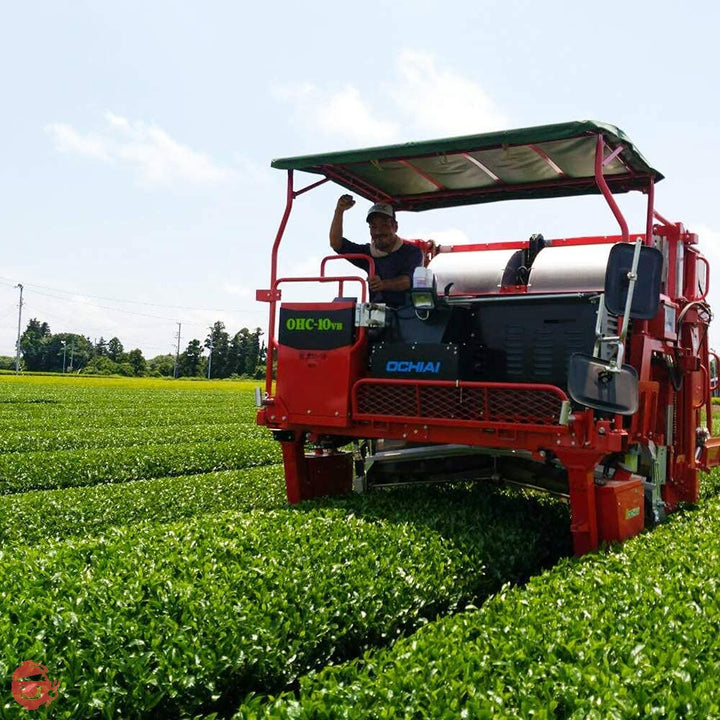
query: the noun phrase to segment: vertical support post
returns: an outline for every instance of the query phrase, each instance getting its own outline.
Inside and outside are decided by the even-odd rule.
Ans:
[[[601,457],[596,455],[579,452],[567,451],[562,453],[558,452],[558,456],[568,472],[571,514],[571,529],[575,555],[582,555],[598,549],[598,533],[596,498],[594,476],[594,470]]]
[[[654,212],[654,180],[651,178],[649,182],[647,193],[648,198],[647,205],[646,236],[645,244],[648,246],[652,246],[652,235]]]
[[[594,468],[576,467],[568,467],[569,479],[571,514],[571,529],[575,555],[582,555],[597,549],[598,545],[597,515],[596,508],[594,480]]]
[[[290,504],[297,504],[308,497],[308,472],[304,449],[304,440],[301,435],[300,439],[280,441],[284,466],[287,497]]]
[[[23,284],[19,284],[15,286],[19,289],[18,322],[16,346],[15,374],[19,374],[20,368],[21,340],[21,324],[23,301]]]
[[[621,238],[623,242],[627,242],[629,238],[629,232],[627,223],[608,186],[603,174],[604,158],[604,150],[605,144],[602,134],[598,134],[596,143],[595,170],[595,181],[619,224],[621,232]]]
[[[181,323],[179,322],[177,323],[178,329],[176,336],[177,341],[175,359],[173,377],[176,378],[178,377],[179,369],[179,356],[180,352],[181,332]]]
[[[271,267],[270,288],[272,293],[276,290],[278,251],[292,208],[294,198],[293,183],[293,170],[289,169],[287,175],[286,206],[273,245],[271,257]],[[270,301],[267,350],[266,355],[266,385],[265,389],[267,397],[272,394],[273,365],[275,353],[275,343],[276,301],[274,296]]]

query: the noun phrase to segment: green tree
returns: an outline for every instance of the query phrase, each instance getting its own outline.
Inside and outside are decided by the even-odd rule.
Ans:
[[[247,328],[243,328],[233,336],[230,345],[230,353],[229,374],[244,375],[254,377],[260,364],[264,359],[264,347],[261,343],[262,330],[258,327],[252,334]]]
[[[258,327],[253,333],[249,334],[246,360],[245,365],[245,373],[249,376],[255,376],[259,363],[264,359],[262,356],[264,348],[261,344],[261,338],[263,331]]]
[[[46,369],[51,371],[62,372],[64,366],[66,372],[74,372],[84,368],[93,357],[93,347],[91,341],[84,336],[72,333],[58,333],[50,336],[47,343]]]
[[[29,371],[42,371],[47,369],[48,353],[48,345],[50,340],[51,334],[49,325],[45,322],[41,322],[34,317],[29,322],[20,340],[20,345],[24,367]]]
[[[69,350],[68,365],[68,372],[73,372],[84,368],[93,356],[93,345],[90,339],[85,336],[73,333],[64,334],[64,338],[68,341]]]
[[[114,373],[117,374],[128,377],[132,377],[136,375],[133,366],[129,362],[125,361],[120,363],[115,363],[115,369]]]
[[[97,375],[113,375],[119,373],[119,365],[111,360],[105,355],[94,356],[83,370],[84,374]]]
[[[153,357],[147,361],[148,374],[154,377],[170,377],[174,376],[175,360],[174,355],[168,354]]]
[[[107,344],[107,355],[113,362],[122,362],[126,360],[124,352],[124,348],[122,342],[116,337],[112,337]]]
[[[204,345],[212,355],[211,366],[211,376],[218,378],[228,377],[232,372],[230,360],[230,347],[229,336],[225,329],[224,323],[220,321],[216,321],[210,329],[210,333],[204,341]]]
[[[96,356],[101,357],[107,356],[108,352],[107,343],[102,336],[95,344],[94,348]]]
[[[133,369],[133,374],[137,376],[142,376],[146,374],[147,370],[147,363],[140,349],[132,349],[127,355],[127,361]]]
[[[247,328],[243,328],[240,332],[236,333],[233,337],[230,344],[229,365],[229,375],[233,374],[240,375],[246,372],[246,367],[249,341]]]
[[[180,354],[178,365],[178,375],[186,377],[195,377],[201,375],[202,357],[202,347],[199,340],[194,339],[189,342],[185,351]]]

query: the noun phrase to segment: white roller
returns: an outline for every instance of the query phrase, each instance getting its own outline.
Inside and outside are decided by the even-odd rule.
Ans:
[[[437,254],[429,264],[436,278],[438,294],[443,294],[448,284],[453,283],[450,293],[454,295],[479,294],[497,292],[502,285],[504,274],[517,250],[496,250],[448,252]]]
[[[604,288],[605,276],[608,259],[613,243],[602,244],[546,247],[542,249],[534,259],[529,276],[528,291],[532,293],[560,292],[573,291],[579,292],[596,291],[602,292]]]

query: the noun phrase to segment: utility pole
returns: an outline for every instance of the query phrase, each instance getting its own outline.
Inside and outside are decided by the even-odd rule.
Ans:
[[[67,341],[62,339],[61,343],[63,347],[63,367],[62,371],[64,375],[66,371],[66,361]]]
[[[178,370],[180,349],[181,335],[181,323],[177,323],[178,328],[176,336],[177,340],[176,353],[175,359],[174,374],[174,378],[178,378]]]
[[[73,366],[74,346],[74,339],[71,344],[70,361],[69,370],[72,374],[73,370]]]
[[[211,375],[212,359],[212,354],[214,345],[213,344],[212,338],[210,339],[209,348],[209,353],[208,368],[207,379],[210,379]]]
[[[19,284],[15,286],[19,289],[19,303],[18,324],[16,346],[16,354],[15,373],[19,375],[20,361],[20,352],[21,348],[20,344],[21,332],[21,324],[23,301],[23,284]]]

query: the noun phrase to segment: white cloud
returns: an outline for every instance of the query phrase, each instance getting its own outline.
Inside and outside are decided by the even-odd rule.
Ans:
[[[397,127],[395,123],[377,119],[373,116],[369,107],[362,99],[358,90],[354,87],[349,86],[330,98],[320,114],[319,123],[322,129],[331,134],[349,136],[358,138],[365,142],[380,143],[393,139],[397,133]]]
[[[109,111],[105,112],[105,119],[109,124],[118,128],[125,129],[130,129],[130,124],[128,120]]]
[[[134,167],[139,184],[145,187],[172,187],[192,185],[199,186],[220,184],[230,180],[236,175],[232,169],[216,164],[206,155],[176,141],[157,125],[127,119],[107,111],[105,115],[105,126],[99,132],[91,132],[83,135],[67,124],[50,124],[45,129],[54,140],[58,151],[111,162],[115,161]]]
[[[98,159],[104,161],[112,161],[112,156],[108,151],[106,139],[91,133],[81,137],[71,126],[64,124],[51,124],[46,127],[46,131],[53,136],[57,151]]]
[[[448,69],[440,68],[432,55],[404,49],[396,61],[397,79],[390,84],[389,91],[395,103],[406,114],[418,131],[443,135],[474,134],[508,127],[508,120],[477,81]]]
[[[274,89],[274,93],[277,98],[295,105],[295,118],[311,131],[319,129],[330,137],[361,144],[379,144],[391,142],[397,138],[398,128],[396,123],[378,118],[367,102],[363,100],[357,88],[350,85],[335,93],[328,92],[308,83],[280,86]]]
[[[319,131],[331,138],[337,138],[355,145],[369,144],[373,145],[451,135],[479,133],[507,127],[509,121],[476,80],[441,66],[433,55],[405,49],[396,58],[394,70],[385,83],[379,86],[380,94],[372,96],[353,85],[348,85],[334,93],[306,82],[274,88],[275,97],[295,107],[295,118],[311,131]]]

